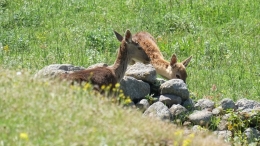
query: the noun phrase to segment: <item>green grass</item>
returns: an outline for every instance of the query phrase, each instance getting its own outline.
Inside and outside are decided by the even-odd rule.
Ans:
[[[236,100],[242,97],[259,100],[260,94],[259,78],[260,70],[259,64],[260,60],[259,42],[260,36],[260,17],[259,2],[255,0],[239,1],[193,1],[189,0],[181,1],[137,1],[133,0],[125,1],[100,1],[102,0],[88,1],[83,0],[77,1],[58,0],[54,1],[42,1],[38,0],[24,1],[16,0],[12,1],[0,0],[0,41],[3,46],[9,46],[7,51],[1,50],[1,55],[0,62],[2,67],[18,69],[25,68],[35,71],[47,65],[55,63],[68,63],[83,66],[88,66],[98,62],[104,62],[112,64],[115,59],[115,53],[119,44],[113,34],[113,29],[123,34],[126,29],[130,29],[134,33],[144,30],[149,32],[158,38],[158,44],[164,54],[165,58],[169,59],[173,53],[177,54],[180,61],[193,54],[192,61],[187,69],[189,75],[188,82],[189,88],[196,99],[207,97],[217,100],[226,97]],[[211,92],[211,86],[216,85],[217,91]]]
[[[260,101],[260,49],[259,45],[260,35],[260,2],[256,0],[246,0],[242,2],[237,0],[229,1],[189,0],[180,0],[150,1],[144,0],[112,1],[94,0],[90,1],[84,0],[71,1],[67,0],[0,0],[0,66],[5,69],[9,69],[17,71],[24,70],[28,70],[32,76],[38,70],[50,64],[59,63],[67,63],[86,67],[99,62],[104,62],[109,64],[113,63],[116,57],[116,53],[119,43],[113,33],[113,29],[123,34],[127,28],[134,33],[141,31],[149,31],[157,40],[160,48],[166,59],[170,60],[171,54],[176,53],[179,61],[183,60],[193,54],[193,58],[187,68],[188,76],[187,83],[193,99],[198,99],[206,97],[218,101],[224,98],[228,97],[235,100],[242,98],[247,98]],[[11,106],[26,104],[25,99],[15,101],[14,98],[20,94],[26,94],[28,89],[34,91],[33,87],[37,84],[27,84],[23,88],[14,90],[16,95],[8,94],[8,98]],[[30,98],[28,104],[38,104],[44,108],[43,101],[46,93],[40,92],[42,95],[35,94],[33,100]],[[9,80],[11,83],[6,83],[0,88],[4,91],[7,90],[9,84],[13,84],[13,80]],[[12,127],[11,131],[20,126],[18,121],[10,122],[18,124]],[[45,139],[46,134],[42,134],[38,140],[39,142]],[[28,119],[29,123],[25,123],[21,126],[27,127],[33,119]],[[33,105],[30,112],[34,113],[34,109],[40,111]],[[211,90],[212,86],[216,86],[218,90]],[[15,108],[11,108],[11,113],[15,114]],[[52,105],[43,109],[50,110]],[[26,113],[23,115],[26,120]],[[37,128],[41,126],[33,125]],[[10,117],[18,116],[17,114]],[[48,125],[52,127],[56,125]]]

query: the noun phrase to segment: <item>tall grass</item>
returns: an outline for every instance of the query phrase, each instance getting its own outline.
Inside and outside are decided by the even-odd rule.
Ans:
[[[113,103],[99,94],[95,95],[91,90],[83,90],[75,85],[72,89],[65,83],[59,83],[54,81],[32,80],[31,73],[22,69],[20,72],[11,71],[0,68],[0,91],[2,95],[0,99],[0,132],[0,145],[8,146],[19,145],[33,146],[36,145],[92,145],[107,145],[111,146],[118,145],[164,145],[168,144],[183,145],[190,145],[207,146],[210,142],[212,146],[223,145],[227,145],[224,142],[213,138],[211,134],[207,133],[201,134],[188,133],[170,123],[144,117],[142,117],[141,112],[130,108],[124,108]]]

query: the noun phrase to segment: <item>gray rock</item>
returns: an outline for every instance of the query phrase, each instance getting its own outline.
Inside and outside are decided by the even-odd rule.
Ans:
[[[148,109],[150,105],[147,99],[143,99],[137,103],[136,106],[138,108],[142,110],[144,110]]]
[[[228,98],[223,98],[225,99],[222,99],[220,104],[221,104],[222,109],[225,110],[231,109],[236,110],[236,106],[234,101]]]
[[[201,111],[195,111],[191,114],[188,117],[188,118],[192,123],[196,125],[205,126],[209,125],[209,124],[211,121],[212,116],[213,116],[212,112],[206,111],[208,110],[205,110]]]
[[[228,130],[228,120],[231,115],[229,114],[224,114],[226,115],[222,116],[221,120],[218,125],[217,127],[219,131]]]
[[[121,80],[120,85],[120,87],[123,91],[125,95],[125,96],[129,96],[132,100],[137,100],[135,99],[139,100],[143,98],[150,93],[150,88],[149,84],[144,82],[140,80],[138,80],[132,77],[127,76],[123,76],[125,77]]]
[[[186,109],[190,110],[194,110],[195,103],[194,102],[192,99],[189,98],[182,103],[182,104]]]
[[[254,127],[259,126],[260,124],[260,117],[259,119],[260,115],[260,108],[255,108],[257,109],[246,109],[238,113],[244,118],[242,119],[247,119],[245,120],[249,121],[250,125]]]
[[[156,71],[154,67],[150,64],[146,64],[148,65],[138,62],[137,61],[134,65],[128,66],[127,70],[125,74],[126,76],[130,76],[136,78],[136,79],[144,81],[150,83],[154,83],[156,80]]]
[[[232,132],[228,130],[225,130],[221,131],[215,131],[212,133],[216,134],[218,139],[222,139],[228,141],[229,141],[229,140],[232,136]]]
[[[109,66],[105,63],[98,63],[93,65],[92,65],[87,68],[88,69],[90,69],[98,67],[107,67]]]
[[[161,94],[171,94],[181,97],[183,101],[188,99],[189,97],[189,92],[187,88],[187,85],[182,81],[184,80],[178,79],[173,79],[169,80],[160,85]]]
[[[150,106],[143,114],[145,116],[154,117],[164,120],[170,120],[171,118],[171,114],[167,106],[162,103],[162,102],[159,101],[155,103]]]
[[[176,104],[172,105],[170,109],[169,109],[171,113],[171,114],[173,117],[178,116],[185,115],[188,111],[186,108],[179,104]]]
[[[48,66],[47,66],[37,72],[34,77],[35,79],[38,78],[54,78],[60,75],[61,74],[66,73],[70,73],[75,71],[84,70],[85,68],[77,66],[76,66],[69,64],[53,64]]]
[[[160,95],[159,100],[159,101],[163,102],[166,106],[170,107],[174,104],[181,104],[182,100],[181,97],[173,95],[167,94],[163,94],[165,95]]]
[[[216,107],[218,108],[214,108],[212,111],[213,115],[220,115],[223,111],[222,107]]]
[[[260,137],[260,131],[254,128],[247,128],[243,133],[245,134],[249,143],[254,142],[256,142],[255,139],[259,139]]]
[[[199,99],[197,103],[195,105],[195,109],[201,110],[204,109],[209,109],[213,110],[215,107],[215,103],[212,101],[208,99]]]
[[[260,103],[255,101],[244,98],[239,100],[236,102],[237,109],[243,111],[241,110],[252,109],[260,108]]]

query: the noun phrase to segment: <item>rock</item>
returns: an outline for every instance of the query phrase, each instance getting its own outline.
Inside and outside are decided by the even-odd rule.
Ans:
[[[249,109],[253,109],[260,108],[260,103],[252,100],[249,100],[244,98],[239,100],[236,102],[237,109],[243,111],[241,110]]]
[[[255,139],[259,139],[260,137],[260,131],[254,128],[250,128],[252,127],[248,128],[243,132],[246,136],[249,143],[254,142],[256,142]]]
[[[228,120],[231,115],[232,114],[224,114],[226,115],[222,116],[221,120],[218,125],[217,127],[219,131],[229,130],[228,129]]]
[[[260,125],[260,117],[259,119],[260,115],[260,109],[256,108],[258,109],[246,109],[238,113],[244,118],[242,119],[248,120],[251,127],[255,127],[259,125]]]
[[[170,120],[171,118],[171,114],[167,106],[162,103],[162,102],[159,101],[155,103],[150,106],[143,114],[145,116],[154,117],[164,120]]]
[[[88,69],[90,69],[98,67],[107,67],[109,66],[105,63],[98,63],[93,65],[92,65],[87,68]]]
[[[126,76],[121,80],[120,85],[120,87],[123,91],[125,96],[129,96],[132,100],[133,101],[138,100],[138,101],[140,100],[150,93],[150,88],[149,84],[144,82],[140,80],[138,80],[132,77]]]
[[[220,103],[223,110],[227,110],[231,109],[236,110],[236,106],[234,101],[228,98],[225,98],[221,100],[221,103]]]
[[[205,126],[209,125],[209,124],[211,121],[212,116],[213,116],[212,112],[206,111],[208,110],[205,110],[201,111],[195,111],[191,114],[188,117],[188,118],[192,123],[196,125]]]
[[[212,101],[208,99],[199,99],[197,103],[195,105],[195,109],[199,110],[208,109],[213,110],[215,107],[215,103]]]
[[[187,100],[189,97],[189,92],[186,85],[183,81],[184,80],[178,79],[173,79],[169,80],[160,85],[161,94],[170,94],[175,95],[181,97],[183,101]]]
[[[222,139],[228,141],[232,136],[232,132],[228,130],[225,130],[221,131],[215,131],[212,133],[216,134],[218,139]]]
[[[143,99],[137,103],[136,106],[138,108],[144,111],[148,109],[150,105],[148,100],[147,99]]]
[[[169,109],[171,113],[172,117],[177,117],[185,115],[188,111],[186,108],[179,104],[175,104],[173,105],[172,105],[170,109]]]
[[[150,90],[151,95],[158,96],[160,95],[160,88],[161,84],[165,82],[165,80],[159,78],[158,77],[154,83],[149,83],[150,85],[151,92]]]
[[[77,66],[74,66],[70,64],[54,64],[47,66],[37,72],[34,77],[35,79],[38,78],[54,78],[61,74],[66,73],[70,73],[75,71],[84,70],[85,68]]]
[[[134,65],[128,66],[127,71],[126,70],[125,76],[130,76],[136,78],[137,80],[141,80],[149,83],[154,83],[156,80],[156,71],[154,67],[150,64],[146,64],[148,65],[138,62],[137,61]]]
[[[170,107],[174,104],[181,104],[182,100],[181,97],[173,95],[167,94],[163,94],[165,95],[160,95],[159,100],[159,101],[163,102],[166,106]]]
[[[221,114],[223,110],[222,107],[216,107],[218,108],[214,108],[212,111],[213,115],[217,115],[216,116]]]
[[[189,98],[183,102],[182,105],[188,110],[194,110],[195,103],[194,102],[192,99]]]

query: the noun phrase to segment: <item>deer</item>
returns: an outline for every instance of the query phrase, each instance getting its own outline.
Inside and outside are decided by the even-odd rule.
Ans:
[[[153,36],[150,33],[142,31],[137,33],[133,36],[133,40],[139,44],[144,50],[151,60],[150,64],[151,63],[155,69],[157,74],[161,75],[163,78],[168,79],[181,79],[186,83],[187,74],[186,69],[189,63],[192,58],[192,56],[189,57],[183,61],[179,63],[177,62],[177,58],[176,54],[173,54],[170,61],[165,60],[159,48],[156,43],[156,41]],[[130,63],[130,64],[134,64],[136,60],[132,60]]]
[[[80,84],[83,82],[90,82],[96,90],[100,91],[100,90],[103,85],[108,86],[112,86],[111,89],[113,89],[117,83],[119,83],[122,79],[123,78],[126,71],[128,65],[131,60],[133,59],[139,62],[141,62],[145,64],[149,64],[150,63],[150,59],[141,46],[137,43],[132,40],[132,35],[130,31],[131,30],[126,30],[124,37],[117,32],[115,30],[114,33],[117,38],[117,40],[121,42],[120,47],[119,46],[117,57],[113,65],[109,66],[101,67],[96,67],[94,68],[77,71],[72,73],[64,74],[60,77],[63,79],[69,80],[73,82],[76,82]]]

